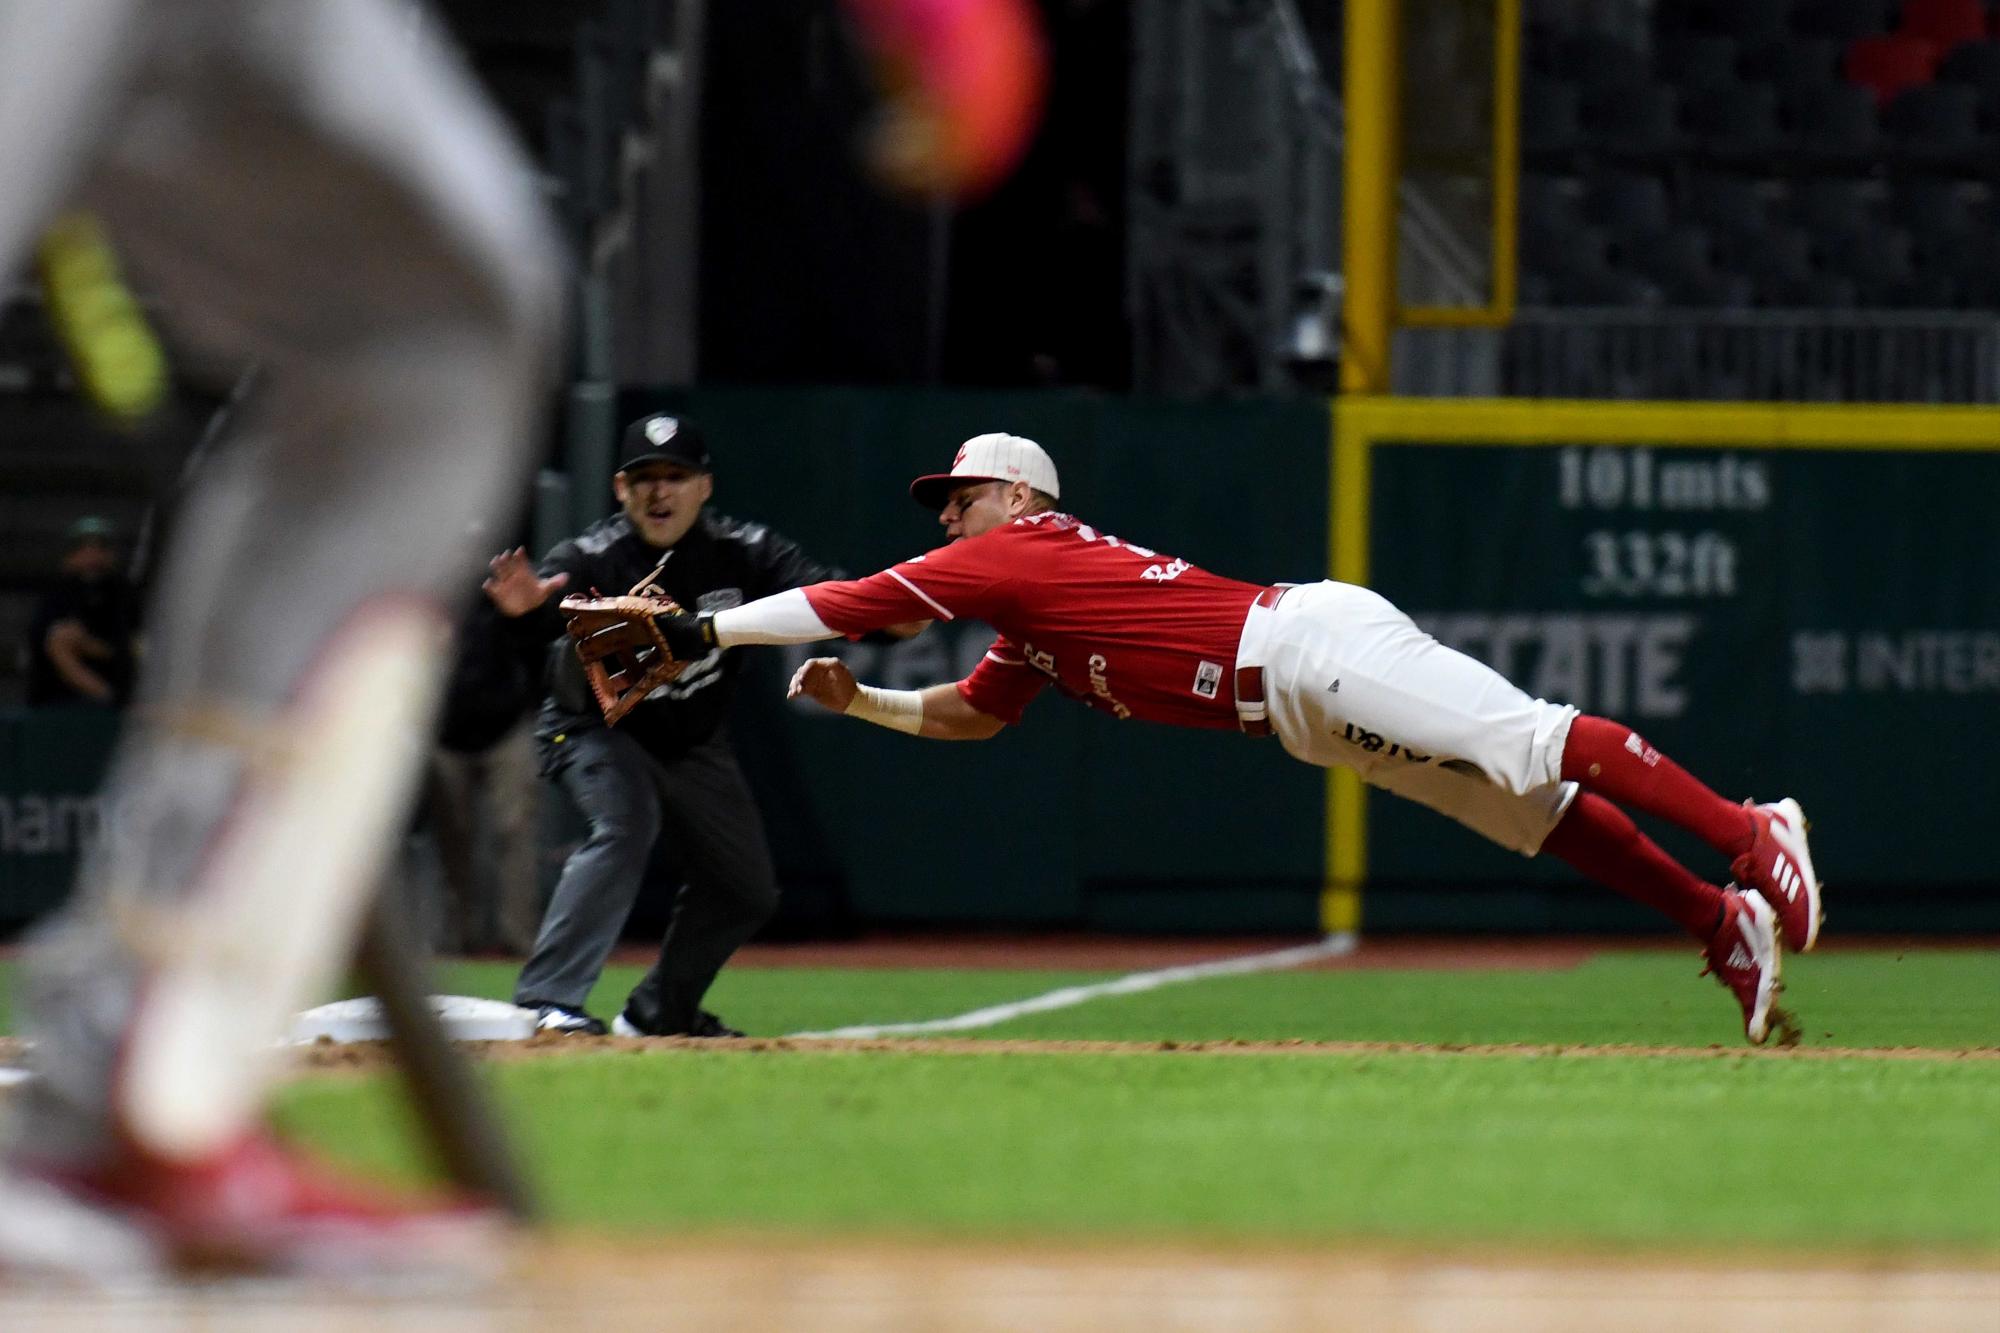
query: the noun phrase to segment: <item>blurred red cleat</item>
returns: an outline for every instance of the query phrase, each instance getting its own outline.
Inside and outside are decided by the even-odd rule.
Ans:
[[[867,149],[872,168],[891,187],[914,193],[973,197],[997,185],[1018,163],[1038,123],[1046,80],[1046,56],[1039,21],[1029,0],[846,0],[846,7],[872,59],[884,101]]]
[[[498,1270],[509,1225],[498,1211],[470,1199],[406,1197],[344,1181],[262,1135],[253,1135],[201,1162],[180,1163],[129,1150],[86,1168],[67,1167],[18,1156],[0,1170],[0,1273],[39,1273],[90,1281],[208,1273],[337,1277],[412,1275],[485,1276]]]

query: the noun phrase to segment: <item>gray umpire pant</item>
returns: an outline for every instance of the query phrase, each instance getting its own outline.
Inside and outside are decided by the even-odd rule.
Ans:
[[[778,892],[760,813],[723,732],[675,759],[663,763],[626,733],[599,729],[569,734],[559,747],[551,770],[589,822],[589,837],[565,863],[533,952],[516,985],[516,1003],[584,1006],[635,903],[654,844],[665,833],[686,871],[656,962],[628,998],[625,1011],[641,1030],[652,1033],[685,1032],[695,1020],[703,996],[726,961],[777,910]]]

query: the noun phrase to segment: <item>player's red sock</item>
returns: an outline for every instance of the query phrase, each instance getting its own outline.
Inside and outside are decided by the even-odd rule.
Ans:
[[[1625,805],[1665,819],[1693,833],[1724,856],[1733,858],[1750,849],[1755,830],[1746,808],[1724,799],[1622,724],[1589,714],[1573,719],[1562,758],[1561,777]]]
[[[1557,857],[1590,878],[1667,915],[1696,938],[1706,941],[1716,928],[1722,908],[1722,891],[1683,867],[1637,828],[1629,816],[1608,800],[1582,790],[1542,844],[1542,851]]]

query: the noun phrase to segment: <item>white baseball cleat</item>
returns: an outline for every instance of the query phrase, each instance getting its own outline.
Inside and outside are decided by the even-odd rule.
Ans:
[[[1774,910],[1786,947],[1800,953],[1815,947],[1822,919],[1822,893],[1807,843],[1808,824],[1796,799],[1786,798],[1770,804],[1745,803],[1755,826],[1752,846],[1731,864],[1736,883],[1759,894]]]

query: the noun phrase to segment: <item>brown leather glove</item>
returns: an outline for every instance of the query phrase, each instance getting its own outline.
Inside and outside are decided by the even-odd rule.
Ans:
[[[677,678],[693,660],[714,643],[704,617],[692,616],[665,596],[628,594],[621,596],[569,596],[560,603],[577,655],[608,725],[612,727],[657,688]]]

